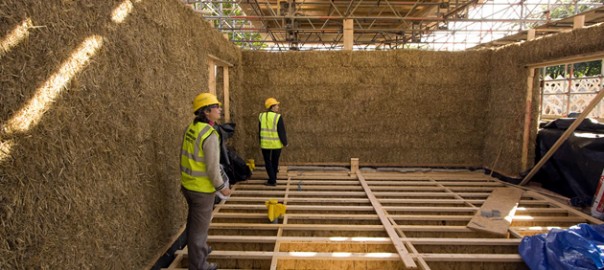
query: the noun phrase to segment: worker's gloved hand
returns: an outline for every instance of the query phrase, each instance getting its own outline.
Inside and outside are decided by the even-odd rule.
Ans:
[[[232,190],[231,189],[227,187],[227,188],[221,190],[217,192],[216,191],[216,195],[222,200],[224,200],[228,199],[232,192]]]
[[[229,188],[228,188],[221,190],[220,193],[225,196],[230,196],[232,192],[233,191]]]

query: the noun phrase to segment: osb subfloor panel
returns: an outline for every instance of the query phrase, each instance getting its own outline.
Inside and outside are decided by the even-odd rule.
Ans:
[[[470,230],[466,226],[494,188],[506,187],[506,184],[479,171],[460,171],[380,172],[366,170],[353,175],[347,171],[291,171],[281,174],[277,187],[264,186],[266,173],[256,171],[252,180],[236,184],[230,199],[216,206],[208,240],[213,249],[208,261],[217,263],[220,269],[352,269],[356,270],[375,269],[527,269],[517,251],[522,236],[547,232],[551,228],[565,228],[580,223],[600,223],[602,222],[534,191],[526,190],[523,194],[507,234],[503,236]],[[270,199],[276,199],[287,207],[286,214],[275,224],[268,221],[265,202]],[[187,268],[187,248],[179,251],[170,269]]]

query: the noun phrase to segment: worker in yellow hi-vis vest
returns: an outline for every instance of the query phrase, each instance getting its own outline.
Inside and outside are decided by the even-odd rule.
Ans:
[[[202,270],[218,268],[215,264],[208,263],[207,259],[210,249],[207,245],[208,233],[216,192],[228,197],[231,193],[227,179],[223,178],[220,167],[220,156],[219,135],[211,125],[220,119],[222,111],[220,103],[214,94],[206,93],[201,93],[193,100],[193,111],[196,117],[188,126],[183,137],[180,161],[181,181],[181,189],[188,205],[188,213],[186,229],[189,265],[189,269],[197,269]]]
[[[261,148],[268,177],[267,186],[276,186],[277,182],[277,176],[281,149],[288,146],[284,121],[282,116],[278,113],[280,108],[279,103],[276,99],[271,97],[265,100],[265,107],[266,111],[259,114],[259,139]]]

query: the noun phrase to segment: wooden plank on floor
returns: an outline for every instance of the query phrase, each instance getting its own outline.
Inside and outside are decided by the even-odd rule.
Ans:
[[[362,173],[359,171],[356,175],[364,189],[381,222],[384,228],[391,239],[396,249],[399,256],[402,260],[406,268],[418,268],[414,261],[409,255],[410,255],[408,251],[405,247],[389,220],[381,205],[371,190],[363,177]]]
[[[446,242],[449,245],[480,246],[503,245],[501,246],[512,245],[518,245],[522,239],[492,238],[418,238],[406,237],[400,239],[413,244],[424,245],[441,245]],[[324,244],[328,243],[351,244],[392,244],[390,238],[384,237],[289,237],[279,236],[280,243],[315,243]],[[225,243],[273,243],[277,240],[277,236],[257,236],[235,235],[208,235],[208,242]]]
[[[500,235],[505,235],[507,232],[516,210],[516,208],[524,191],[521,189],[510,187],[504,188],[495,188],[491,194],[467,225],[467,227],[474,230],[492,233]]]

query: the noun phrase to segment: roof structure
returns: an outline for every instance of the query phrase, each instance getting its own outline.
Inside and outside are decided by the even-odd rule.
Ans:
[[[461,50],[497,46],[561,31],[573,30],[573,17],[581,14],[585,26],[602,22],[604,15],[603,3],[594,2],[575,2],[551,0],[487,0],[420,0],[416,1],[382,0],[243,0],[237,1],[183,0],[195,10],[202,13],[205,18],[214,22],[216,28],[227,35],[234,42],[244,48],[272,50],[342,50],[344,40],[344,29],[348,27],[353,31],[353,50],[380,50],[413,48],[433,50]],[[345,26],[346,19],[350,24]]]

